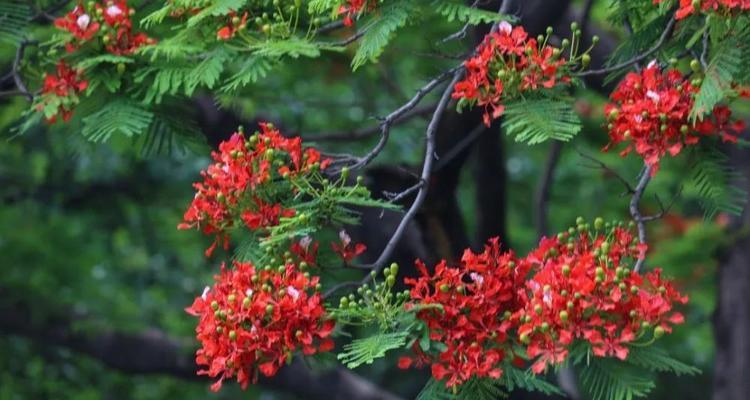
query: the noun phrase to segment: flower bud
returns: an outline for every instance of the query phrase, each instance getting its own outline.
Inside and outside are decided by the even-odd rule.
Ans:
[[[692,70],[697,73],[697,72],[701,72],[702,68],[700,63],[699,60],[695,59],[693,59],[692,61],[691,59],[690,66],[691,70]]]
[[[664,335],[665,331],[663,327],[659,326],[657,326],[654,330],[654,338],[658,339],[660,338]]]
[[[561,321],[563,322],[567,322],[569,317],[569,315],[567,311],[563,310],[564,311],[560,311],[559,316]]]

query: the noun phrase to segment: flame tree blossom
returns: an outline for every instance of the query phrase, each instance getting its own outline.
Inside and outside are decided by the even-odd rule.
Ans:
[[[296,264],[290,263],[274,268],[257,269],[250,263],[234,262],[233,268],[222,267],[220,274],[216,275],[214,286],[205,290],[186,311],[200,319],[196,331],[201,347],[196,354],[196,364],[205,367],[197,373],[219,379],[210,387],[214,392],[219,390],[224,379],[235,377],[244,389],[251,382],[256,382],[260,374],[269,377],[275,375],[281,367],[291,361],[294,353],[301,350],[303,354],[309,355],[332,350],[335,345],[330,337],[335,325],[334,321],[328,318],[321,298],[318,278],[302,272]]]
[[[127,1],[123,0],[114,1],[110,0],[105,2],[90,2],[85,5],[81,3],[65,15],[55,20],[54,25],[58,28],[71,34],[72,38],[66,45],[67,52],[73,52],[82,46],[96,39],[102,43],[106,51],[115,55],[130,55],[142,46],[155,43],[155,41],[142,32],[134,33],[131,17],[135,14],[135,10],[127,5]]]
[[[636,72],[628,73],[611,95],[611,102],[604,107],[609,121],[607,126],[610,142],[604,149],[605,151],[622,142],[627,142],[627,147],[619,153],[624,156],[634,149],[637,153],[643,157],[646,164],[652,166],[652,175],[658,171],[660,159],[667,154],[674,156],[680,153],[684,146],[697,144],[702,137],[718,135],[724,141],[737,142],[736,135],[745,127],[741,121],[729,124],[730,110],[725,106],[719,105],[714,108],[712,113],[694,124],[689,121],[689,116],[695,102],[694,96],[700,90],[680,72],[675,69],[663,70],[654,61],[640,73]]]
[[[750,0],[679,0],[679,7],[675,14],[676,19],[683,19],[689,16],[702,12],[714,12],[729,15],[750,9]],[[654,0],[654,4],[658,4],[663,2],[666,0]]]
[[[74,106],[79,102],[78,95],[84,91],[88,86],[88,81],[84,79],[82,71],[69,67],[64,60],[60,60],[57,65],[55,74],[46,74],[44,78],[44,82],[40,99],[36,104],[36,109],[43,113],[48,123],[52,123],[56,122],[58,117],[62,117],[63,121],[67,121],[71,118]]]
[[[422,262],[416,263],[421,275],[417,279],[406,278],[405,283],[412,288],[406,310],[413,310],[427,328],[431,345],[425,348],[417,341],[413,346],[414,355],[400,358],[399,368],[430,365],[433,377],[454,388],[473,378],[498,378],[509,363],[523,365],[528,357],[533,373],[543,373],[549,365],[563,363],[575,341],[587,342],[595,356],[627,359],[629,344],[645,345],[671,331],[673,326],[684,321],[683,315],[674,310],[675,305],[687,303],[688,298],[677,291],[671,282],[662,278],[659,268],[640,275],[629,267],[634,261],[645,256],[646,246],[639,243],[632,232],[620,224],[607,224],[597,217],[593,230],[579,218],[578,226],[551,238],[543,238],[538,247],[521,259],[509,251],[500,251],[498,239],[492,239],[481,254],[465,251],[459,267],[450,267],[443,259],[430,274]]]
[[[556,237],[543,239],[538,247],[527,256],[527,260],[533,267],[533,277],[525,283],[525,307],[517,313],[519,341],[526,346],[528,357],[536,360],[531,367],[535,373],[542,373],[549,364],[559,364],[565,360],[573,340],[578,339],[589,343],[595,356],[612,356],[624,360],[628,354],[627,345],[647,335],[660,336],[666,332],[671,332],[671,325],[683,322],[682,314],[673,311],[673,303],[687,303],[687,297],[680,295],[669,282],[662,280],[658,268],[642,276],[629,268],[630,262],[645,256],[646,246],[638,243],[633,233],[617,225],[610,230],[582,230],[562,233]]]
[[[498,30],[487,35],[477,49],[475,55],[464,63],[466,70],[465,79],[456,83],[452,95],[453,99],[459,99],[459,108],[467,105],[472,107],[476,106],[484,108],[483,121],[488,127],[492,120],[500,117],[505,109],[504,103],[526,92],[552,88],[569,83],[571,79],[568,70],[568,62],[562,55],[562,50],[547,44],[552,29],[548,29],[546,37],[530,38],[522,26],[512,27],[508,22],[500,22]],[[589,57],[587,53],[581,56],[581,62],[588,63]]]
[[[418,365],[431,364],[432,376],[438,380],[445,380],[446,386],[453,387],[461,384],[473,377],[484,377],[499,378],[503,371],[501,366],[506,358],[514,358],[510,331],[514,326],[510,315],[523,306],[522,299],[518,295],[528,271],[528,264],[516,258],[512,252],[500,250],[499,239],[493,238],[486,246],[482,253],[476,254],[467,249],[464,254],[458,267],[451,267],[444,260],[435,266],[434,274],[430,274],[424,264],[418,260],[417,268],[421,275],[417,279],[407,278],[405,282],[410,288],[411,301],[406,305],[407,309],[418,309],[417,318],[425,322],[431,341],[439,343],[439,350],[425,352],[421,350],[418,343],[414,344],[415,356],[402,358],[399,363],[400,368],[407,368],[414,363]]]
[[[246,139],[242,132],[236,132],[228,140],[221,143],[218,152],[212,152],[213,163],[201,172],[204,181],[194,184],[196,195],[184,215],[183,222],[177,226],[181,229],[200,229],[204,234],[215,236],[215,241],[205,252],[209,257],[218,243],[228,246],[228,229],[240,224],[254,231],[263,230],[279,224],[281,218],[295,216],[295,210],[285,205],[294,194],[292,189],[279,190],[279,185],[285,181],[323,169],[331,162],[322,158],[320,152],[312,148],[303,148],[301,137],[286,138],[271,123],[260,123],[261,131]]]

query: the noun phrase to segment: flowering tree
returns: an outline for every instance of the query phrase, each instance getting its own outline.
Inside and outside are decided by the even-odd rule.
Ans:
[[[601,37],[591,34],[588,20],[595,1],[586,1],[579,19],[558,29],[536,22],[514,1],[372,0],[170,0],[165,2],[110,0],[56,3],[13,1],[0,10],[9,22],[0,35],[17,46],[3,95],[24,97],[30,104],[15,128],[19,136],[40,124],[77,131],[90,142],[126,139],[145,153],[206,138],[184,110],[196,93],[210,93],[223,106],[241,106],[265,82],[288,79],[284,71],[301,63],[322,70],[344,56],[354,73],[386,65],[380,59],[395,51],[402,58],[412,55],[390,45],[406,26],[439,25],[442,36],[430,39],[430,52],[438,59],[425,80],[399,104],[369,129],[359,117],[354,133],[299,136],[284,119],[264,118],[221,138],[207,137],[214,146],[209,164],[203,168],[178,229],[198,231],[211,238],[204,255],[217,265],[214,279],[185,310],[196,319],[198,374],[210,377],[213,392],[235,379],[243,389],[278,374],[297,358],[324,360],[329,353],[351,370],[397,353],[398,369],[427,368],[431,377],[417,398],[492,399],[517,389],[598,399],[626,399],[645,396],[655,387],[649,373],[697,374],[698,370],[655,347],[663,336],[681,328],[688,296],[650,260],[654,254],[646,224],[660,222],[680,196],[649,215],[641,204],[647,189],[672,158],[687,157],[694,172],[684,180],[692,184],[707,216],[742,212],[746,195],[732,185],[737,175],[724,164],[724,146],[743,146],[744,122],[730,108],[749,95],[750,35],[748,1],[615,1],[607,11],[611,21],[627,27],[630,34],[601,61]],[[496,142],[500,131],[527,147],[550,142],[550,153],[539,189],[537,244],[527,251],[513,250],[499,232],[486,232],[479,245],[427,260],[399,260],[396,254],[439,181],[439,171],[465,155],[466,147],[489,136]],[[560,233],[547,232],[549,191],[563,143],[574,142],[582,127],[581,115],[593,113],[574,100],[588,85],[608,95],[602,109],[601,152],[615,151],[642,166],[634,184],[593,155],[581,156],[623,184],[629,204],[607,204],[629,217],[607,220],[584,211]],[[395,192],[369,190],[366,172],[389,148],[394,127],[426,115],[419,171]],[[376,140],[360,154],[336,153],[310,143],[332,140],[352,141],[372,137]],[[371,229],[385,213],[398,216],[384,243],[368,242],[360,228]],[[464,124],[472,125],[447,147],[438,134]],[[26,25],[37,19],[48,19],[51,27],[33,38]],[[564,372],[578,374],[577,384],[554,378]],[[456,51],[455,43],[476,35],[472,43]],[[305,79],[296,74],[293,82],[304,86]],[[445,127],[453,117],[461,123]]]

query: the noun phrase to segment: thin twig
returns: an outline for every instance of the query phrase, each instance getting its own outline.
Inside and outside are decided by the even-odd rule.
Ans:
[[[540,180],[536,198],[537,214],[537,228],[538,236],[541,237],[548,234],[548,219],[549,203],[554,176],[554,172],[560,158],[563,142],[555,140],[553,140],[550,147],[544,172]]]
[[[463,65],[459,65],[439,75],[420,88],[410,100],[384,118],[380,125],[381,137],[377,144],[364,156],[357,161],[352,167],[352,169],[358,169],[368,165],[383,149],[389,140],[390,129],[396,120],[400,118],[409,111],[416,107],[423,98],[443,82],[459,71],[463,71]]]
[[[420,179],[417,183],[404,190],[400,192],[383,192],[388,199],[390,203],[395,203],[399,201],[408,196],[415,191],[422,188],[426,182]]]
[[[459,69],[453,72],[453,78],[449,84],[445,89],[425,133],[425,138],[426,142],[424,159],[421,176],[421,180],[425,183],[420,188],[414,201],[402,219],[393,235],[380,255],[374,263],[368,267],[378,274],[382,270],[388,260],[391,256],[407,227],[421,206],[425,199],[427,194],[428,184],[432,171],[433,162],[435,158],[435,134],[440,121],[449,102],[454,85],[460,80],[463,75],[463,69]],[[366,283],[370,281],[372,275],[367,275],[362,282]]]
[[[629,210],[631,215],[637,226],[639,243],[642,244],[647,244],[645,221],[639,209],[639,204],[647,186],[651,179],[652,166],[644,165],[639,177],[639,179],[629,205]],[[639,272],[643,265],[646,258],[638,258],[633,271]]]
[[[671,34],[675,25],[676,20],[673,15],[668,22],[658,41],[652,48],[641,54],[630,59],[610,67],[600,69],[584,71],[576,74],[577,77],[581,77],[593,75],[598,75],[611,73],[638,63],[646,59],[661,48]]]
[[[34,98],[34,95],[30,92],[25,84],[22,79],[20,72],[20,65],[23,60],[25,50],[27,46],[31,45],[35,45],[39,42],[32,40],[25,39],[20,42],[15,55],[15,58],[12,65],[11,72],[15,84],[19,92],[31,102]]]
[[[464,137],[444,155],[439,158],[434,168],[434,172],[440,171],[445,167],[456,157],[476,140],[488,129],[483,123],[481,123],[473,129],[469,134]]]
[[[631,184],[621,175],[616,171],[601,161],[592,156],[586,154],[579,150],[578,151],[580,156],[589,160],[597,164],[597,167],[614,176],[624,185],[629,195],[635,192],[635,190]]]
[[[330,141],[346,141],[366,139],[375,135],[381,131],[381,125],[375,125],[373,126],[348,132],[343,132],[325,133],[305,135],[306,139],[317,142]],[[414,117],[426,115],[434,110],[437,104],[429,104],[420,107],[416,107],[402,115],[393,122],[392,127],[408,121]]]

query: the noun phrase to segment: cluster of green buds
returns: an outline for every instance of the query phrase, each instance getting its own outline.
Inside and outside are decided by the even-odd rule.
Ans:
[[[388,267],[382,270],[383,279],[378,281],[378,274],[374,271],[370,271],[370,281],[358,287],[356,291],[340,298],[338,308],[331,312],[338,321],[352,324],[361,324],[377,323],[383,328],[389,328],[395,321],[395,316],[402,312],[404,303],[409,299],[409,290],[394,293],[399,267],[397,263],[393,263]]]
[[[571,39],[564,38],[561,42],[561,48],[556,55],[558,56],[567,49],[569,49],[569,62],[575,64],[580,64],[582,70],[588,67],[591,61],[591,52],[600,39],[597,35],[591,36],[591,45],[585,50],[581,51],[581,45],[582,31],[577,22],[572,22],[570,26],[571,34]],[[552,27],[547,27],[547,35],[549,36],[552,31]],[[553,56],[555,56],[555,52],[553,52]]]

